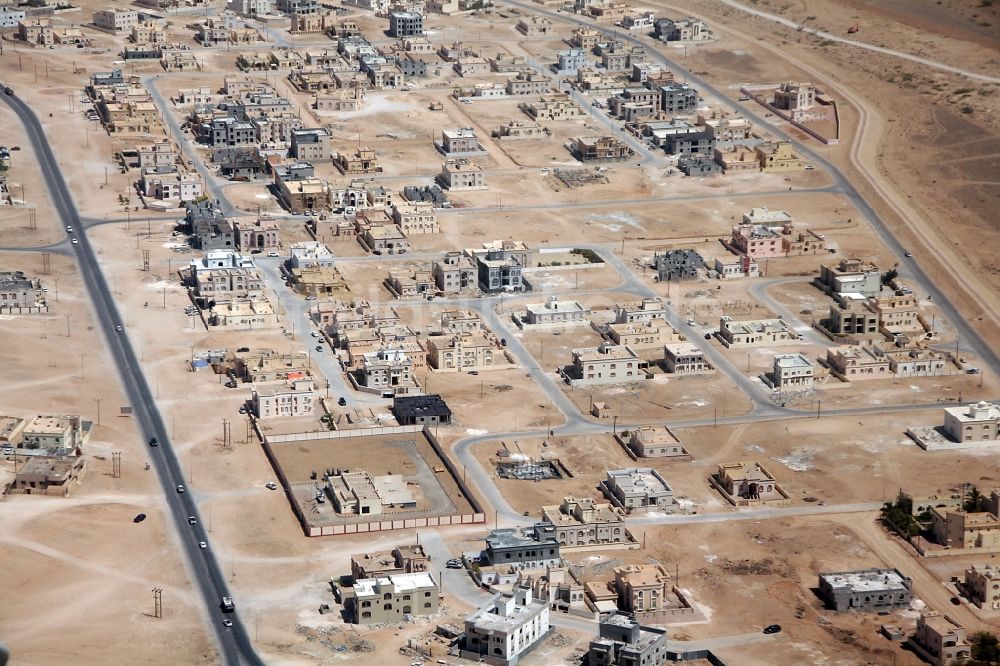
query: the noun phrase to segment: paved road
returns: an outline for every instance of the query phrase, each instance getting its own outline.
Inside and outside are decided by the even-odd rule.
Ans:
[[[752,281],[748,290],[749,295],[757,301],[762,303],[781,317],[807,342],[823,348],[835,346],[833,342],[818,332],[810,325],[802,320],[800,316],[783,303],[780,302],[769,293],[770,289],[775,286],[807,282],[806,278],[795,276],[782,278],[765,278]],[[815,312],[814,316],[824,314]]]
[[[260,270],[268,286],[276,295],[286,310],[286,326],[289,334],[303,345],[302,349],[309,352],[312,363],[329,385],[329,396],[333,399],[344,397],[348,405],[354,407],[361,407],[387,403],[382,397],[355,392],[346,379],[339,360],[323,339],[313,337],[311,333],[318,330],[309,316],[309,308],[319,301],[308,301],[285,285],[280,272],[281,258],[268,258],[257,255],[254,260],[256,265]],[[326,387],[322,381],[317,381],[317,389],[325,391]],[[323,347],[321,351],[316,350],[317,346]]]
[[[765,127],[778,138],[791,141],[798,153],[832,176],[835,184],[859,210],[881,240],[902,265],[899,273],[911,275],[957,329],[961,338],[970,343],[984,365],[1000,376],[1000,357],[995,350],[988,346],[915,259],[904,257],[907,251],[867,201],[836,166],[808,145],[800,142],[779,127],[772,124],[749,107],[740,104],[698,76],[664,55],[649,38],[640,38],[583,18],[546,9],[536,4],[512,0],[500,0],[500,4],[512,6],[532,13],[544,15],[556,22],[590,27],[628,43],[644,47],[652,60],[675,72],[683,72],[688,82],[705,96],[711,95],[720,106],[740,114],[761,127]]]
[[[223,661],[228,664],[263,664],[254,649],[238,613],[228,615],[234,624],[230,629],[222,626],[223,615],[219,607],[222,597],[230,594],[224,575],[211,549],[199,549],[199,541],[209,541],[201,520],[194,526],[188,525],[188,516],[199,517],[193,493],[178,493],[175,488],[184,482],[183,472],[171,445],[163,422],[126,332],[116,333],[115,326],[123,322],[86,234],[82,232],[82,222],[41,125],[31,108],[17,97],[0,95],[24,125],[45,179],[50,185],[50,194],[62,223],[79,231],[76,236],[78,244],[72,246],[80,269],[82,282],[87,287],[98,325],[104,330],[110,353],[119,372],[137,424],[144,441],[154,437],[159,440],[159,447],[149,447],[149,457],[157,472],[174,524],[192,573],[192,582],[201,591]]]

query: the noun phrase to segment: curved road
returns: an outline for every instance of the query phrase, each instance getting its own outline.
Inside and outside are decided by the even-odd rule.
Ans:
[[[208,540],[197,510],[195,500],[190,493],[178,493],[175,487],[185,483],[181,467],[170,443],[165,426],[143,374],[141,366],[125,332],[116,332],[115,327],[122,322],[117,310],[115,301],[101,272],[95,253],[83,231],[81,218],[36,115],[25,102],[14,96],[0,95],[22,122],[38,159],[45,180],[49,183],[52,200],[64,226],[71,226],[80,232],[75,236],[79,243],[71,245],[93,305],[96,320],[104,330],[109,350],[119,372],[136,421],[144,441],[156,437],[160,446],[148,448],[149,458],[156,470],[179,537],[191,570],[193,582],[201,591],[214,629],[221,660],[227,664],[262,664],[237,613],[223,615],[220,608],[221,598],[230,595],[223,573],[211,549],[200,549],[199,542]],[[230,617],[233,626],[226,629],[221,622],[226,617]],[[188,525],[188,516],[198,519],[198,525]]]

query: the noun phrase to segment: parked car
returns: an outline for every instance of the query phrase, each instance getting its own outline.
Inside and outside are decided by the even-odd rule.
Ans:
[[[133,523],[139,523],[145,520],[146,518],[146,514],[142,513],[138,513],[133,519]]]
[[[463,565],[460,559],[453,558],[446,561],[446,568],[453,569],[461,569]]]
[[[225,386],[228,388],[233,388],[233,389],[237,388],[237,384],[235,381],[231,380],[227,382],[226,381]]]
[[[250,351],[248,347],[241,347],[237,349],[238,354],[239,353],[245,353]]]
[[[267,255],[269,257],[275,258],[280,256],[278,252],[274,251],[270,251]]]
[[[782,629],[780,625],[776,624],[771,624],[773,625],[769,625],[763,629],[763,634],[774,634],[779,633]]]
[[[241,405],[241,406],[239,409],[239,413],[241,414],[245,414],[247,413],[247,409],[245,405]]]
[[[341,396],[338,400],[338,405],[341,406],[346,406],[347,402],[345,397]]]
[[[317,345],[314,349],[318,352],[322,352],[323,350],[323,349],[322,345]]]
[[[275,482],[267,482],[265,485],[266,488],[270,490],[276,490],[277,486]]]

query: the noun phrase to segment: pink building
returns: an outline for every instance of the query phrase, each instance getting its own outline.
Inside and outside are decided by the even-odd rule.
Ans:
[[[732,228],[731,243],[734,250],[753,259],[776,257],[781,257],[785,255],[781,235],[770,227],[758,224],[749,224],[743,223]]]

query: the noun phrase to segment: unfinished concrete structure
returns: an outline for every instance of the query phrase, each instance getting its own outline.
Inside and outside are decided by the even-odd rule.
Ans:
[[[964,573],[962,588],[967,598],[980,609],[1000,610],[1000,567],[988,564],[980,565],[972,564]]]
[[[464,658],[487,663],[493,666],[516,666],[521,656],[543,640],[549,632],[549,605],[545,600],[533,598],[530,588],[518,588],[510,595],[498,594],[485,606],[476,611],[466,619],[464,636],[460,640],[460,655]]]
[[[852,610],[867,611],[889,610],[908,607],[911,599],[911,579],[905,576],[895,569],[880,569],[875,568],[859,571],[819,574],[818,593],[831,609],[840,612]]]
[[[614,612],[600,620],[598,638],[590,642],[587,653],[585,666],[660,666],[666,662],[666,630],[658,627],[643,626],[630,615],[626,613]]]
[[[690,460],[690,455],[674,432],[668,426],[640,426],[631,431],[628,436],[627,446],[639,457],[657,457]]]
[[[351,596],[345,599],[345,606],[351,613],[353,624],[375,624],[398,623],[404,620],[404,616],[423,617],[433,615],[439,611],[440,599],[440,586],[429,571],[417,573],[404,573],[359,580],[354,583]]]

